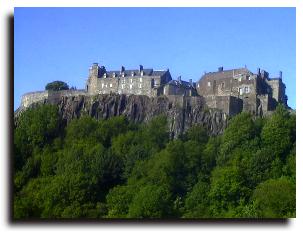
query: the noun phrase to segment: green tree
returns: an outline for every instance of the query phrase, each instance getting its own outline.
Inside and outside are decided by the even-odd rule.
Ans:
[[[130,203],[131,204],[137,189],[136,186],[129,185],[123,186],[119,186],[119,185],[110,190],[106,197],[106,202],[108,210],[108,213],[107,218],[126,218],[128,213],[129,207]]]
[[[270,179],[258,185],[253,194],[253,198],[255,206],[257,210],[258,217],[265,218],[284,218],[295,217],[296,209],[296,190],[295,185],[290,179],[285,177],[282,177],[278,179]]]
[[[45,86],[45,90],[59,91],[60,90],[68,90],[69,88],[69,86],[67,85],[68,84],[62,81],[54,81],[49,83]]]
[[[170,217],[172,209],[172,204],[171,195],[169,190],[166,186],[146,185],[148,186],[141,187],[139,191],[135,196],[129,208],[128,218],[165,218]]]
[[[20,170],[25,163],[28,157],[33,153],[34,149],[39,149],[43,148],[46,144],[50,144],[55,137],[59,135],[60,129],[60,121],[57,107],[52,105],[42,105],[35,108],[27,110],[20,115],[18,119],[17,124],[14,130],[14,139],[15,157],[14,161],[16,170]]]
[[[292,120],[287,109],[281,105],[279,105],[276,110],[272,117],[268,119],[263,128],[261,135],[262,140],[264,145],[270,148],[275,155],[285,159],[286,153],[291,149],[294,138],[293,139],[295,128],[294,130],[295,125]]]
[[[211,214],[215,217],[224,217],[225,212],[229,210],[230,208],[234,208],[239,205],[241,200],[247,200],[250,195],[250,190],[245,186],[244,181],[238,168],[233,166],[229,167],[218,167],[212,171],[211,184],[209,195],[209,199],[211,203]]]
[[[219,165],[223,165],[227,163],[230,159],[232,155],[232,151],[236,148],[241,148],[239,147],[247,148],[250,142],[250,140],[254,138],[256,134],[254,123],[250,114],[246,112],[242,112],[230,120],[228,126],[224,132],[222,139],[221,150],[220,148],[220,153],[217,159],[217,164]]]
[[[183,217],[186,218],[208,218],[209,216],[209,200],[208,196],[209,190],[209,184],[205,182],[199,181],[193,188],[191,192],[190,192],[186,195],[185,204],[185,213]]]

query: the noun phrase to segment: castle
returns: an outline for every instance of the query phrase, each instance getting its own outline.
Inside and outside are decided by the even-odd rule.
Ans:
[[[256,115],[261,115],[269,113],[274,110],[279,102],[287,106],[287,97],[285,94],[285,85],[282,81],[282,71],[278,78],[269,78],[268,72],[258,69],[255,74],[246,68],[242,68],[229,70],[224,70],[222,66],[215,72],[204,73],[198,82],[194,83],[191,79],[187,82],[178,77],[177,80],[173,80],[169,70],[161,70],[145,69],[141,64],[138,69],[126,70],[123,66],[117,71],[107,71],[105,67],[95,63],[89,68],[89,75],[86,84],[85,90],[44,91],[30,93],[23,95],[21,106],[26,107],[35,102],[42,101],[46,99],[58,99],[64,96],[70,96],[85,95],[89,96],[103,94],[144,95],[150,97],[165,96],[169,97],[173,96],[181,98],[188,97],[197,97],[203,99],[203,103],[210,108],[217,108],[230,115],[236,114],[242,111],[246,111]]]

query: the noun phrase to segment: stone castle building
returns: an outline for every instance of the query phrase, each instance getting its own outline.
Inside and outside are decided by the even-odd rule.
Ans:
[[[247,111],[257,115],[261,115],[269,113],[275,109],[279,102],[287,106],[287,97],[285,94],[285,85],[282,81],[282,71],[277,78],[269,78],[268,72],[258,69],[255,74],[246,68],[225,70],[220,66],[216,72],[204,73],[198,82],[194,83],[191,79],[187,82],[178,77],[177,80],[173,80],[168,69],[164,70],[145,69],[141,64],[138,69],[127,70],[122,66],[119,71],[107,71],[105,67],[94,63],[89,69],[89,73],[85,88],[84,90],[46,91],[42,91],[25,94],[22,98],[21,106],[26,107],[35,102],[45,100],[43,99],[54,100],[66,96],[109,94],[142,95],[150,97],[164,96],[176,98],[193,97],[201,98],[201,102],[210,108],[217,108],[230,115],[236,114],[242,111]]]
[[[258,115],[274,110],[278,103],[281,103],[287,106],[287,97],[285,94],[285,85],[282,81],[282,72],[279,73],[279,77],[270,79],[268,72],[258,69],[255,74],[246,68],[242,68],[229,70],[223,70],[223,67],[219,67],[217,72],[205,73],[197,83],[197,90],[198,94],[204,97],[207,104],[210,108],[221,108],[228,112],[231,111],[247,111]]]
[[[89,94],[93,95],[98,94],[107,94],[114,93],[130,95],[132,94],[139,95],[145,95],[151,97],[163,95],[182,95],[191,96],[195,94],[195,88],[192,81],[188,82],[182,81],[180,76],[177,81],[172,80],[169,70],[162,70],[144,69],[142,65],[139,66],[139,69],[135,70],[126,70],[124,66],[121,67],[120,71],[107,71],[104,66],[99,66],[96,62],[89,68],[89,75],[86,86],[86,90]]]

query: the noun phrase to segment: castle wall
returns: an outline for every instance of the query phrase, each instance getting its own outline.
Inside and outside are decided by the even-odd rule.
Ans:
[[[272,93],[272,98],[276,100],[276,102],[280,102],[286,105],[287,104],[285,94],[285,86],[281,79],[277,78],[275,79],[273,79],[267,80],[268,85],[271,87]]]
[[[196,94],[192,92],[194,91],[193,90],[189,88],[185,88],[184,86],[178,86],[170,84],[168,84],[163,87],[163,94],[166,95],[173,95],[188,96],[192,96]]]
[[[234,115],[241,112],[242,110],[242,106],[243,104],[242,99],[236,97],[230,96],[206,96],[204,97],[206,105],[210,108],[214,108],[219,109],[226,113],[230,115]]]
[[[83,90],[62,90],[60,91],[41,91],[31,92],[23,95],[22,98],[21,103],[21,107],[23,107],[25,108],[34,103],[36,103],[41,102],[46,100],[51,101],[56,101],[62,97],[66,97],[83,95],[87,95],[87,93]]]
[[[241,95],[248,93],[256,94],[257,76],[252,74],[245,73],[243,74],[238,74],[237,76],[233,76],[217,77],[212,75],[210,76],[205,75],[198,83],[197,88],[198,94],[204,96],[214,95],[219,96],[232,96],[237,97]]]
[[[31,92],[23,95],[21,101],[21,106],[25,107],[25,108],[34,103],[38,102],[43,101],[48,98],[48,91],[38,91],[34,92]]]

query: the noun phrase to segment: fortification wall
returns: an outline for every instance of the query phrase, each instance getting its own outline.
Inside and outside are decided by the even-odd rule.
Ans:
[[[48,99],[48,91],[35,91],[37,92],[33,92],[27,93],[22,96],[21,103],[21,107],[23,107],[25,108],[32,104],[37,102],[44,101],[46,99]]]
[[[63,90],[59,91],[39,91],[27,93],[22,96],[21,105],[21,107],[26,108],[30,106],[31,104],[45,101],[46,100],[50,101],[51,102],[56,101],[63,97],[67,97],[83,95],[87,95],[87,92],[84,90]]]

